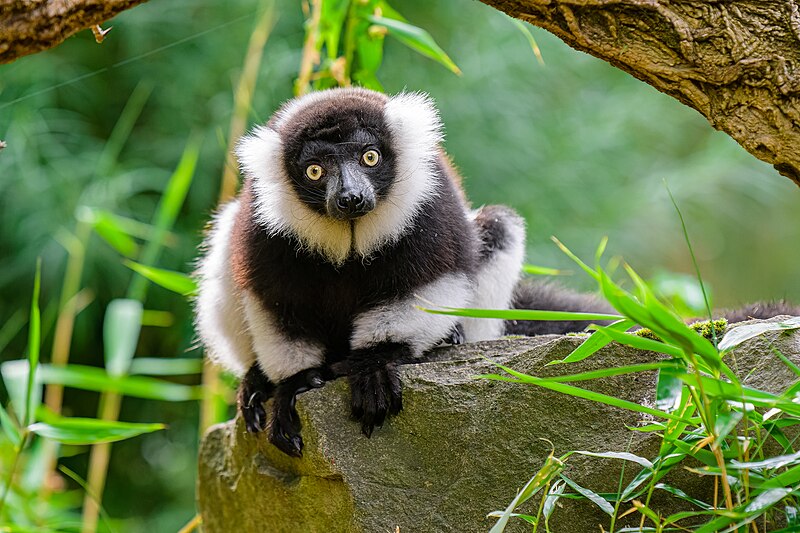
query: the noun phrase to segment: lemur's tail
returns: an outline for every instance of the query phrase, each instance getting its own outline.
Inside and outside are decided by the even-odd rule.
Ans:
[[[561,311],[608,313],[615,313],[614,309],[607,303],[595,295],[572,291],[552,282],[526,279],[522,279],[515,287],[512,305],[513,309],[527,309]],[[592,321],[536,321],[506,320],[505,325],[506,335],[521,335],[530,336],[548,334],[560,334],[583,331]]]
[[[615,313],[611,306],[595,295],[575,292],[548,281],[524,279],[516,285],[512,305],[513,309],[528,309],[604,313]],[[724,317],[731,323],[752,319],[765,319],[781,315],[800,316],[800,306],[782,300],[770,302],[760,302],[729,310],[721,310],[714,313],[715,317]],[[505,324],[505,334],[510,335],[521,335],[530,336],[548,334],[560,334],[583,331],[592,321],[535,321],[507,320]]]

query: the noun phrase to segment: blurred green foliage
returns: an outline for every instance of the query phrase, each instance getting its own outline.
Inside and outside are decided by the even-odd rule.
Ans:
[[[387,39],[379,79],[386,91],[419,90],[430,92],[439,104],[447,132],[446,148],[463,174],[468,193],[474,204],[505,203],[517,208],[528,221],[528,260],[533,264],[568,269],[573,267],[548,239],[555,234],[580,255],[588,255],[602,235],[609,235],[614,249],[648,278],[660,272],[693,273],[677,217],[662,182],[666,179],[685,215],[704,280],[714,289],[715,305],[728,306],[755,299],[788,297],[800,301],[796,265],[800,264],[800,189],[711,127],[694,111],[597,59],[574,52],[546,32],[532,30],[543,56],[544,67],[537,61],[524,34],[504,15],[477,2],[416,0],[393,4],[409,20],[428,31],[464,73],[458,77],[396,41]],[[50,346],[66,258],[64,245],[82,213],[109,213],[139,221],[149,221],[192,132],[203,139],[194,181],[157,267],[178,271],[191,271],[204,224],[216,205],[234,91],[258,8],[257,2],[238,0],[222,2],[180,0],[163,4],[144,4],[115,18],[105,42],[99,46],[87,30],[55,49],[0,66],[0,137],[9,145],[0,152],[0,296],[0,341],[3,360],[23,357],[26,341],[18,310],[27,308],[36,256],[42,256],[43,346]],[[170,429],[115,445],[105,502],[109,515],[122,518],[125,531],[175,530],[193,515],[197,404],[124,399],[121,419],[128,421],[165,421]],[[72,363],[102,365],[102,317],[109,301],[123,297],[133,274],[116,250],[94,234],[88,245],[83,285],[91,289],[95,299],[78,317],[72,345]],[[303,13],[297,1],[277,2],[278,20],[266,47],[250,115],[251,123],[264,122],[281,102],[292,96],[304,39]],[[137,355],[179,357],[195,345],[188,303],[163,289],[154,287],[147,294],[146,309],[168,311],[176,317],[173,327],[143,329]],[[97,395],[70,390],[65,402],[65,415],[94,416]],[[86,472],[86,457],[84,453],[64,461],[75,472]],[[560,281],[580,287],[586,281],[578,276]]]

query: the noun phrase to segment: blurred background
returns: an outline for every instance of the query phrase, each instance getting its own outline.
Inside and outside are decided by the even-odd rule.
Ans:
[[[507,16],[480,3],[462,0],[417,1],[392,4],[412,23],[428,30],[464,73],[459,77],[388,38],[379,77],[387,92],[422,89],[437,100],[447,131],[446,148],[464,177],[468,195],[475,205],[501,203],[515,207],[528,221],[528,263],[575,271],[572,263],[549,240],[553,234],[583,258],[590,258],[603,235],[610,237],[609,254],[620,255],[647,279],[676,280],[693,271],[680,223],[665,186],[666,181],[683,213],[704,280],[711,288],[715,307],[731,306],[758,299],[788,298],[800,302],[800,188],[712,128],[699,114],[603,62],[573,50],[545,32],[531,28],[545,63],[540,65],[524,34]],[[98,44],[87,30],[56,48],[0,67],[0,138],[9,144],[0,153],[0,352],[4,361],[25,356],[26,321],[37,256],[42,258],[43,346],[50,347],[67,258],[66,245],[86,207],[148,222],[192,134],[203,141],[194,180],[158,267],[191,272],[204,226],[219,196],[235,89],[259,7],[254,1],[177,0],[165,3],[146,3],[116,17],[104,43]],[[196,402],[170,403],[125,398],[120,420],[166,422],[170,429],[114,445],[104,503],[112,524],[120,531],[176,531],[194,515],[194,484],[199,408]],[[108,301],[124,296],[132,275],[113,248],[95,234],[89,239],[81,285],[92,292],[86,309],[77,316],[71,348],[73,364],[103,365],[102,320]],[[248,124],[264,122],[281,102],[291,97],[301,57],[305,19],[299,2],[280,0],[276,7],[277,21],[265,47]],[[136,352],[143,357],[198,357],[188,301],[157,286],[147,293],[146,309],[171,313],[166,327],[144,327]],[[65,398],[65,415],[95,416],[98,395],[69,389]],[[85,450],[77,449],[61,462],[82,476],[88,464]],[[559,282],[580,289],[592,288],[589,279],[577,272]]]

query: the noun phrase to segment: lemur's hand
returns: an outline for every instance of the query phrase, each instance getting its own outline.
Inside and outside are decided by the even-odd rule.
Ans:
[[[360,373],[349,377],[351,392],[351,411],[353,419],[361,423],[362,434],[370,438],[375,426],[382,426],[386,418],[398,414],[402,409],[402,384],[395,364],[390,363],[377,370]]]

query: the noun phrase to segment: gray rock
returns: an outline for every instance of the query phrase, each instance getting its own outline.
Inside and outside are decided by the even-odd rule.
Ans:
[[[304,457],[296,460],[283,455],[266,441],[265,435],[248,435],[239,419],[212,427],[201,445],[198,497],[205,532],[390,532],[487,531],[496,520],[485,517],[490,511],[503,510],[554,449],[557,456],[571,450],[628,451],[648,458],[658,453],[659,436],[626,429],[650,421],[639,414],[527,385],[476,379],[480,373],[501,373],[490,361],[497,361],[516,370],[542,377],[652,361],[658,356],[612,344],[584,362],[568,365],[544,366],[569,354],[583,339],[573,336],[545,336],[485,342],[438,350],[430,362],[403,366],[404,411],[366,439],[348,416],[349,392],[342,380],[302,395],[297,404],[303,421]],[[770,343],[795,362],[800,362],[800,334],[770,333],[737,349],[728,364],[745,378],[746,385],[776,392],[796,381],[796,376],[771,352]],[[627,481],[639,470],[635,464],[615,460],[572,456],[565,471],[575,481],[597,492],[616,492],[621,476]],[[550,521],[551,532],[598,532],[609,525],[609,517],[588,501],[561,499]],[[582,387],[646,405],[654,404],[655,372],[575,383]],[[707,496],[712,483],[700,478],[678,474],[670,479],[692,494]],[[685,508],[665,496],[651,503],[666,513]],[[529,531],[531,527],[512,520],[506,531]],[[632,515],[616,525],[638,525],[640,517]],[[537,514],[531,499],[521,511]]]

